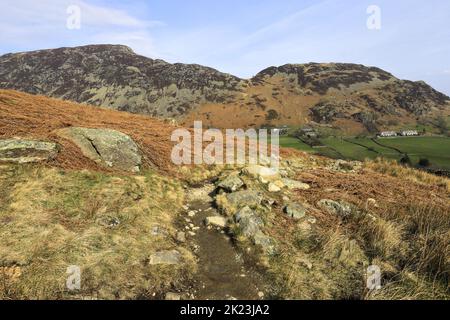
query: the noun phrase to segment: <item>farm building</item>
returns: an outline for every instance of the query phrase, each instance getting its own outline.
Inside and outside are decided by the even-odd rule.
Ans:
[[[419,136],[419,132],[415,130],[405,130],[407,131],[402,131],[401,134],[401,136]]]
[[[386,132],[382,132],[377,136],[382,137],[396,137],[398,134],[396,132],[392,131],[384,131]]]

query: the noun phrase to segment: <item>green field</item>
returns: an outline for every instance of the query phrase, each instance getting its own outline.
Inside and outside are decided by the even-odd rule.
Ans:
[[[406,137],[384,138],[373,140],[369,138],[341,138],[333,137],[321,139],[323,146],[312,148],[299,140],[291,137],[280,137],[280,146],[293,148],[326,156],[333,158],[338,158],[362,161],[366,159],[374,159],[378,157],[400,160],[404,154],[408,154],[412,162],[412,165],[416,166],[421,158],[425,158],[430,161],[431,167],[436,168],[450,170],[450,138],[444,137]]]
[[[282,136],[278,139],[280,139],[280,146],[288,148],[292,148],[306,152],[310,152],[314,153],[315,151],[314,149],[300,140],[296,138],[287,136]]]

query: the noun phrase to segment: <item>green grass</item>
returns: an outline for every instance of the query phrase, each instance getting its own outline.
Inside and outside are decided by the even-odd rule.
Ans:
[[[281,136],[280,139],[280,144],[282,147],[289,148],[293,148],[301,151],[315,153],[316,151],[311,147],[300,140],[296,138],[287,136]]]
[[[408,154],[414,165],[416,165],[421,158],[426,158],[430,160],[432,166],[446,169],[450,169],[450,138],[444,137],[403,137],[401,138],[392,138],[380,139],[380,143],[387,146],[396,148]]]
[[[325,145],[331,147],[344,157],[344,158],[354,160],[364,160],[368,158],[372,159],[377,157],[377,153],[373,152],[366,148],[350,142],[345,141],[344,139],[338,138],[325,138],[320,141]]]
[[[433,168],[450,170],[450,138],[446,137],[407,137],[385,138],[377,139],[378,144],[369,138],[356,138],[352,137],[346,138],[329,137],[319,140],[323,143],[323,147],[318,147],[312,148],[296,138],[290,137],[280,137],[280,143],[282,147],[294,148],[302,151],[320,154],[332,158],[340,158],[363,161],[366,159],[373,159],[380,157],[389,159],[400,160],[404,154],[408,154],[414,166],[418,165],[419,159],[426,158],[430,161]]]
[[[368,149],[374,151],[371,153],[375,153],[378,156],[382,156],[382,157],[391,159],[400,160],[403,155],[403,154],[389,147],[384,147],[374,142],[372,139],[368,138],[347,138],[346,140],[352,143],[362,145],[366,147]],[[378,141],[382,144],[382,140]]]

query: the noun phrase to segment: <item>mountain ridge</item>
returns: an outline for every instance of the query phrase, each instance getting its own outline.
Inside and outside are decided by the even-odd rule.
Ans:
[[[257,127],[269,125],[300,125],[316,123],[338,127],[352,132],[365,131],[374,131],[392,127],[391,123],[397,122],[407,125],[415,125],[422,117],[433,118],[441,114],[450,114],[449,97],[421,81],[400,80],[390,73],[379,68],[347,63],[322,63],[290,64],[268,67],[249,79],[245,79],[197,64],[169,63],[160,59],[152,59],[134,53],[132,49],[123,45],[89,45],[81,47],[50,49],[0,55],[0,88],[17,90],[35,94],[40,94],[119,110],[165,118],[176,118],[188,126],[193,120],[203,120],[207,126],[222,127]]]

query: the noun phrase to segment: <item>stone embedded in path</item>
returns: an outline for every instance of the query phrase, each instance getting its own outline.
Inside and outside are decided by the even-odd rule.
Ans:
[[[12,139],[7,139],[5,140],[0,140],[0,162],[13,162],[21,164],[24,163],[38,162],[43,161],[50,160],[56,157],[58,150],[56,143],[32,140]]]
[[[225,228],[226,226],[226,222],[227,222],[225,218],[220,216],[210,216],[212,217],[207,217],[205,220],[205,224],[208,226],[212,226],[221,228]]]
[[[160,251],[155,253],[150,256],[149,260],[149,264],[152,265],[159,265],[163,264],[168,265],[175,265],[180,264],[181,260],[181,254],[176,250],[170,250],[168,251]]]
[[[242,187],[244,186],[244,182],[241,180],[237,174],[230,174],[225,178],[218,183],[217,187],[222,189],[228,192],[233,192],[237,191]]]
[[[114,130],[106,129],[92,129],[86,128],[72,127],[58,130],[57,134],[63,138],[70,140],[79,147],[83,155],[104,166],[131,172],[139,172],[142,164],[142,159],[137,145],[128,135]]]
[[[241,208],[245,206],[249,206],[251,207],[259,205],[263,199],[263,198],[259,192],[252,190],[245,190],[243,191],[235,192],[227,195],[227,201],[232,205],[237,208]]]
[[[263,226],[263,222],[261,218],[251,209],[248,206],[243,208],[236,213],[234,217],[235,221],[239,224],[239,227],[243,235],[247,237],[251,237],[260,231],[260,227]]]

